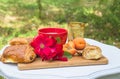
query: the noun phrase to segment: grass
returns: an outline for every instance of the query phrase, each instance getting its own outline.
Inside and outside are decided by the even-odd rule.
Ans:
[[[13,38],[16,37],[34,37],[37,33],[38,28],[45,27],[61,27],[67,29],[67,23],[64,22],[63,24],[58,24],[58,23],[53,21],[49,21],[47,24],[43,23],[42,22],[38,17],[39,12],[38,11],[38,7],[36,1],[37,0],[16,0],[18,1],[14,0],[0,0],[0,14],[1,12],[0,17],[0,50],[4,45],[8,44],[8,41]],[[117,46],[119,48],[120,48],[120,44],[119,39],[113,36],[109,36],[108,30],[110,29],[106,29],[99,31],[99,30],[103,28],[97,28],[92,25],[88,25],[88,27],[86,27],[85,32],[85,37],[88,38],[94,39],[101,42],[112,45]]]
[[[0,76],[0,79],[6,79],[4,77]]]

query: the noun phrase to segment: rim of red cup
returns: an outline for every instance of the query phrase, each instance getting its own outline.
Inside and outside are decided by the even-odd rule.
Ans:
[[[67,30],[63,28],[42,28],[38,30],[38,33],[41,34],[41,33],[48,34],[52,32],[57,32],[52,34],[63,34],[67,33]]]

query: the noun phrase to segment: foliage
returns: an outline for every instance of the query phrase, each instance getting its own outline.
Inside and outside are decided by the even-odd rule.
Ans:
[[[39,0],[0,0],[0,48],[7,44],[8,40],[9,40],[15,37],[24,37],[29,36],[33,37],[36,33],[36,30],[41,27],[47,27],[45,26],[54,27],[60,27],[68,29],[67,28],[67,23],[73,21],[78,21],[86,23],[90,24],[86,27],[85,32],[85,37],[87,38],[91,38],[99,41],[102,42],[120,47],[120,39],[119,34],[120,36],[120,4],[120,0],[40,0],[41,4],[42,10],[39,11],[39,9],[37,1],[39,2]],[[42,18],[39,18],[39,13],[41,13]]]
[[[44,0],[41,2],[43,3],[43,7],[46,13],[46,11],[48,11],[47,16],[46,14],[44,18],[45,18],[49,19],[58,23],[62,23],[67,22],[65,23],[72,21],[78,21],[82,22],[89,23],[89,25],[86,29],[85,37],[92,38],[108,44],[119,44],[120,39],[119,35],[120,35],[120,4],[119,6],[120,2],[119,0],[46,0],[48,1]],[[53,9],[56,9],[56,11],[53,11]],[[46,21],[49,22],[49,20]],[[45,14],[44,11],[43,13]],[[115,43],[116,42],[118,43]]]
[[[0,79],[6,79],[4,77],[0,76]]]

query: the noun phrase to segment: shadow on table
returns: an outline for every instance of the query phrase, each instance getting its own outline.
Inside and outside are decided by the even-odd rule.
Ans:
[[[120,79],[120,73],[116,73],[118,74],[114,74],[105,76],[103,76],[95,79]]]

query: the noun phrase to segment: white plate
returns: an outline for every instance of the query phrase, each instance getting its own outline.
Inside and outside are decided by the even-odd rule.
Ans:
[[[99,46],[102,49],[103,55],[107,57],[109,61],[110,62],[106,65],[100,65],[88,66],[84,66],[70,67],[56,68],[42,69],[30,70],[26,70],[22,71],[18,70],[17,66],[12,64],[2,64],[4,63],[0,62],[0,70],[1,71],[0,73],[10,79],[94,79],[94,78],[106,75],[120,72],[120,62],[119,64],[120,56],[120,49],[116,48],[116,47],[104,44],[91,39],[84,39],[90,44]],[[4,49],[6,46],[2,49],[1,53],[2,53]]]

